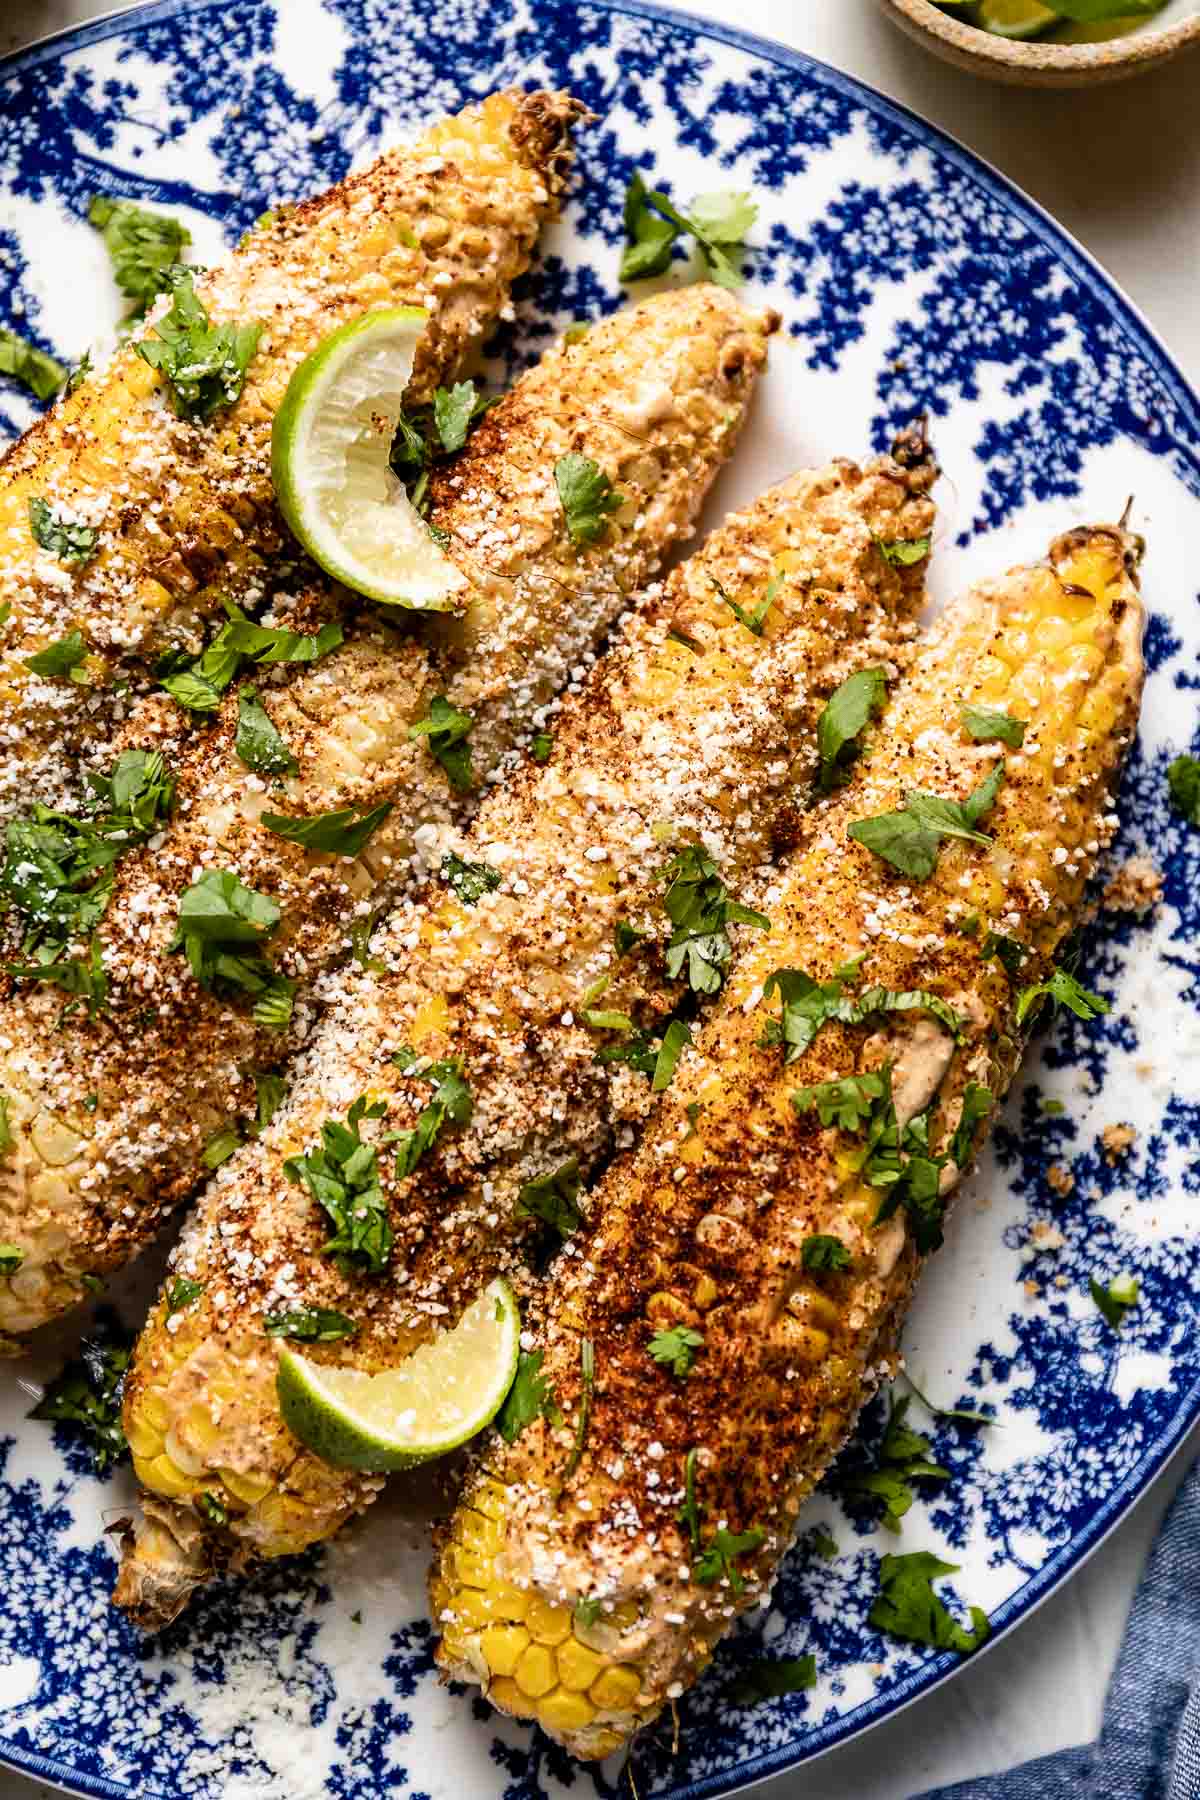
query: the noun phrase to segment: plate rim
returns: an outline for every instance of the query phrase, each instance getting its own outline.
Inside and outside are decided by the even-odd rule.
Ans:
[[[815,73],[827,86],[904,128],[1009,207],[1075,277],[1100,286],[1117,324],[1132,337],[1200,444],[1200,394],[1138,304],[1087,247],[1040,202],[986,158],[900,100],[816,56],[762,35],[651,0],[566,0],[576,11],[591,9],[661,23],[728,46],[794,72]],[[893,1717],[945,1683],[1025,1621],[1098,1550],[1183,1447],[1188,1432],[1200,1419],[1200,1376],[1144,1456],[1107,1495],[1086,1527],[1055,1553],[992,1614],[988,1643],[970,1660],[948,1652],[928,1660],[887,1690],[831,1721],[811,1726],[803,1738],[761,1753],[739,1766],[732,1778],[716,1773],[668,1791],[661,1800],[724,1800],[826,1755]],[[137,4],[62,28],[0,58],[0,81],[133,28],[189,11],[225,10],[243,0],[140,0]],[[63,1792],[106,1800],[130,1800],[131,1789],[100,1775],[74,1770],[58,1758],[27,1750],[0,1736],[0,1766],[48,1782]],[[177,1800],[178,1790],[146,1789],[138,1800]],[[419,10],[428,0],[400,0],[404,7]]]

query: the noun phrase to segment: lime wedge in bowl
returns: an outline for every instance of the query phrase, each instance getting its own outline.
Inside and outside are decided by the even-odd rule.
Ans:
[[[440,549],[388,464],[417,345],[429,316],[419,307],[373,309],[330,334],[294,371],[272,428],[272,475],[280,507],[293,534],[328,575],[375,601],[418,610],[444,610],[452,606],[466,579]]]
[[[1061,15],[1036,0],[980,0],[977,16],[977,25],[996,35],[1011,39],[1025,39],[1034,37],[1059,21]]]
[[[296,1436],[324,1460],[334,1465],[381,1473],[409,1468],[455,1449],[477,1434],[496,1415],[514,1379],[519,1356],[520,1313],[509,1284],[497,1277],[472,1304],[455,1327],[419,1348],[398,1366],[371,1374],[345,1366],[318,1364],[289,1349],[281,1354],[276,1386],[284,1419]]]

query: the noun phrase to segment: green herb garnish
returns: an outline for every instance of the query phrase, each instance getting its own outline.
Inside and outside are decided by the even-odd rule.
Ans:
[[[1200,758],[1185,754],[1176,758],[1168,765],[1167,774],[1168,788],[1173,805],[1191,824],[1200,826]]]
[[[1102,997],[1084,988],[1069,972],[1057,966],[1046,981],[1023,988],[1017,996],[1015,1021],[1020,1026],[1045,997],[1049,997],[1056,1006],[1063,1005],[1082,1020],[1089,1021],[1109,1011],[1109,1004]]]
[[[273,969],[263,954],[263,946],[277,928],[282,914],[275,901],[243,885],[231,871],[207,871],[181,895],[176,933],[167,948],[169,954],[182,949],[199,984],[213,991],[237,990],[255,997],[255,1020],[267,1029],[278,1029],[289,1022],[296,984]]]
[[[696,1353],[703,1348],[705,1341],[703,1334],[690,1327],[680,1325],[656,1331],[649,1341],[648,1350],[651,1357],[658,1363],[668,1367],[675,1376],[683,1379],[689,1374],[695,1360]]]
[[[474,724],[473,715],[455,709],[443,693],[432,699],[427,717],[409,729],[408,737],[415,740],[426,736],[430,752],[445,770],[452,786],[458,792],[468,792],[473,785],[470,745],[467,741]]]
[[[817,734],[819,765],[817,780],[818,791],[827,792],[849,781],[849,768],[859,751],[861,736],[872,718],[881,708],[887,697],[886,673],[882,667],[873,667],[855,672],[834,690],[818,719]]]
[[[62,638],[47,645],[40,651],[25,659],[25,666],[34,673],[50,679],[69,679],[86,686],[87,679],[84,668],[89,653],[87,645],[80,631],[76,629]]]
[[[187,1277],[179,1276],[173,1279],[166,1293],[166,1316],[169,1318],[188,1307],[204,1292],[205,1284]]]
[[[241,1138],[237,1129],[231,1126],[218,1131],[205,1145],[202,1154],[202,1160],[208,1169],[215,1170],[228,1160],[240,1146]]]
[[[812,1654],[794,1658],[764,1659],[743,1665],[739,1670],[738,1678],[729,1691],[729,1699],[734,1706],[752,1706],[767,1700],[810,1689],[815,1686],[817,1678],[816,1660]]]
[[[1135,1276],[1123,1275],[1115,1278],[1103,1287],[1093,1275],[1088,1279],[1091,1297],[1109,1325],[1115,1330],[1120,1330],[1126,1313],[1139,1302],[1139,1283]]]
[[[264,1315],[263,1328],[266,1335],[311,1342],[333,1342],[342,1340],[354,1335],[358,1329],[357,1323],[338,1310],[315,1307],[305,1307]]]
[[[23,386],[41,401],[48,400],[61,388],[67,376],[67,366],[7,328],[0,327],[0,375],[9,377]]]
[[[849,1474],[841,1484],[846,1492],[867,1495],[882,1502],[884,1511],[881,1523],[889,1530],[898,1532],[902,1518],[910,1509],[916,1497],[911,1484],[917,1480],[940,1482],[950,1479],[950,1472],[932,1461],[932,1446],[928,1439],[908,1426],[904,1421],[912,1399],[909,1395],[897,1400],[893,1395],[886,1428],[878,1450],[874,1469]]]
[[[455,1058],[433,1061],[419,1057],[406,1045],[391,1059],[404,1073],[433,1087],[433,1095],[421,1111],[413,1128],[392,1135],[389,1141],[395,1144],[395,1172],[397,1179],[404,1179],[412,1173],[447,1124],[466,1125],[472,1117],[474,1105],[470,1089],[463,1077],[461,1060]]]
[[[932,1589],[932,1581],[959,1569],[927,1551],[898,1556],[886,1555],[880,1560],[879,1589],[869,1615],[870,1623],[894,1637],[967,1655],[980,1647],[990,1633],[987,1615],[978,1607],[969,1608],[973,1629],[970,1633],[953,1619]]]
[[[299,764],[263,706],[256,691],[247,685],[238,690],[239,712],[235,743],[236,754],[245,765],[258,773],[276,777],[299,773]]]
[[[725,965],[733,954],[727,926],[738,921],[770,930],[769,918],[732,900],[710,856],[699,846],[692,843],[675,855],[660,874],[668,884],[663,906],[675,928],[667,946],[666,964],[668,977],[673,980],[685,974],[691,990],[699,994],[713,994],[721,988]]]
[[[462,903],[469,907],[474,906],[484,895],[497,889],[502,885],[503,878],[500,872],[486,864],[467,861],[452,853],[442,856],[441,875]]]
[[[590,1339],[582,1338],[580,1344],[581,1388],[576,1434],[572,1450],[564,1471],[564,1481],[569,1481],[577,1469],[583,1456],[590,1421],[594,1381],[594,1346]]]
[[[848,836],[912,879],[925,880],[933,873],[941,840],[949,836],[988,846],[995,840],[975,829],[978,821],[993,805],[1004,777],[1003,759],[962,804],[916,790],[906,792],[904,809],[854,822],[848,827]]]
[[[931,538],[927,535],[913,540],[890,540],[875,539],[876,546],[886,561],[893,566],[902,567],[913,566],[929,557],[931,546]]]
[[[544,1352],[539,1349],[531,1352],[520,1351],[514,1381],[495,1419],[496,1428],[506,1443],[512,1444],[531,1423],[544,1416],[555,1428],[563,1423],[563,1416],[555,1400],[547,1378],[541,1372]]]
[[[312,852],[322,852],[350,858],[357,858],[392,810],[391,803],[382,803],[369,811],[359,814],[353,807],[302,818],[264,812],[259,822],[267,830]]]
[[[100,537],[98,529],[83,524],[70,522],[57,518],[46,500],[36,497],[29,501],[29,515],[32,534],[37,544],[68,566],[81,566],[95,555]]]
[[[721,599],[742,625],[756,637],[762,637],[766,620],[782,585],[782,575],[773,573],[760,600],[750,609],[744,608],[730,597],[720,582],[712,577],[713,585]]]
[[[141,316],[160,291],[166,269],[180,263],[182,250],[191,243],[191,234],[183,224],[169,215],[144,209],[132,201],[96,194],[89,205],[87,219],[102,235],[111,260],[117,288],[133,303],[133,315]]]
[[[618,511],[625,497],[614,490],[609,478],[594,460],[577,453],[569,453],[557,461],[553,472],[571,543],[577,546],[594,544],[603,534],[609,522],[608,515]]]
[[[833,1235],[815,1234],[805,1238],[801,1246],[801,1262],[805,1269],[814,1272],[839,1272],[851,1266],[852,1258],[849,1251],[840,1239]]]
[[[379,1175],[376,1145],[363,1142],[359,1129],[362,1120],[382,1117],[388,1108],[383,1100],[369,1105],[362,1095],[351,1106],[345,1123],[328,1119],[321,1127],[321,1146],[305,1155],[289,1157],[283,1165],[286,1176],[306,1188],[327,1214],[334,1227],[334,1234],[323,1247],[323,1254],[334,1256],[344,1273],[358,1268],[377,1275],[387,1267],[394,1239]]]
[[[160,286],[173,295],[171,310],[153,326],[154,335],[135,344],[136,353],[166,380],[174,409],[178,417],[197,423],[207,422],[217,411],[235,403],[243,391],[246,371],[258,345],[263,328],[259,323],[213,325],[194,288],[193,270],[177,263],[161,271]]]
[[[108,1341],[85,1340],[80,1344],[79,1358],[68,1363],[59,1376],[48,1386],[41,1401],[31,1410],[29,1417],[76,1427],[91,1451],[98,1473],[123,1457],[128,1448],[121,1420],[122,1391],[131,1353],[131,1340],[114,1338]]]
[[[577,1203],[582,1184],[577,1158],[572,1156],[553,1171],[532,1179],[521,1186],[514,1209],[517,1214],[537,1218],[555,1230],[564,1241],[582,1224],[583,1215]]]
[[[1022,746],[1028,722],[1017,719],[1006,711],[963,704],[962,711],[963,724],[970,736],[977,741],[1000,741],[1010,748],[1018,749]]]
[[[759,211],[748,194],[725,189],[696,197],[688,214],[678,210],[664,192],[648,189],[641,174],[635,171],[625,195],[624,216],[627,243],[621,258],[619,277],[623,283],[663,274],[670,265],[673,243],[684,233],[695,238],[712,281],[732,289],[743,282],[739,253]]]

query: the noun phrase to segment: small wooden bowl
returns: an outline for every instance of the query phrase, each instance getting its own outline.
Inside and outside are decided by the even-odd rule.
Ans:
[[[1004,39],[962,22],[925,0],[879,0],[884,10],[905,32],[946,61],[976,74],[1011,84],[1050,88],[1080,87],[1122,79],[1159,66],[1190,47],[1200,44],[1200,9],[1179,18],[1178,7],[1171,7],[1167,23],[1156,26],[1155,21],[1128,35],[1090,44],[1071,45]]]

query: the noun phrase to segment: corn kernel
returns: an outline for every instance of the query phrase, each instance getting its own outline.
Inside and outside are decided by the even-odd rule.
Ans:
[[[519,1659],[514,1675],[515,1681],[524,1694],[537,1699],[549,1693],[556,1685],[556,1670],[554,1658],[550,1649],[544,1645],[530,1644]]]
[[[156,1431],[148,1422],[141,1412],[130,1418],[126,1426],[126,1437],[135,1460],[149,1462],[162,1453],[164,1448],[164,1440],[161,1432]]]
[[[607,1711],[627,1711],[631,1709],[641,1688],[640,1676],[630,1666],[615,1666],[605,1670],[589,1690],[590,1696],[597,1706]]]
[[[155,1492],[171,1498],[178,1498],[189,1495],[193,1487],[193,1480],[181,1471],[168,1455],[164,1452],[149,1462],[135,1468],[143,1484]]]
[[[492,1581],[493,1571],[491,1560],[467,1549],[461,1544],[453,1544],[447,1556],[451,1579],[456,1578],[464,1586],[475,1589],[487,1589]]]
[[[569,1690],[587,1690],[605,1668],[608,1659],[588,1647],[572,1636],[560,1644],[556,1652],[556,1661],[561,1685]]]
[[[494,1555],[503,1542],[503,1528],[499,1521],[487,1518],[472,1510],[463,1510],[456,1517],[453,1530],[453,1538],[466,1549],[478,1555]]]
[[[531,1601],[524,1621],[535,1642],[551,1646],[561,1644],[571,1633],[571,1615],[565,1607],[551,1605],[535,1595]]]
[[[508,1626],[492,1625],[484,1632],[480,1641],[483,1654],[493,1675],[504,1677],[512,1676],[522,1655],[530,1641],[528,1633],[523,1626],[515,1625]]]
[[[487,1698],[492,1704],[517,1718],[530,1719],[536,1717],[536,1708],[532,1700],[528,1698],[511,1678],[496,1677],[487,1687]]]
[[[543,1726],[552,1731],[561,1732],[572,1732],[581,1730],[590,1724],[595,1714],[595,1708],[580,1693],[568,1693],[559,1691],[551,1694],[537,1705],[537,1715]]]
[[[270,1492],[272,1484],[268,1479],[252,1477],[226,1467],[219,1467],[217,1472],[227,1490],[236,1498],[248,1506],[255,1506]]]

